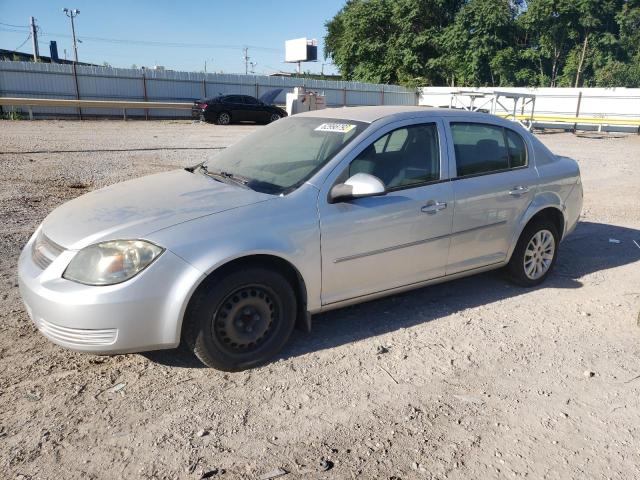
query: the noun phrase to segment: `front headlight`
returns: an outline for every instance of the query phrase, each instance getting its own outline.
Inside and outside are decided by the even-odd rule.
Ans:
[[[163,249],[149,242],[141,240],[115,240],[89,246],[78,252],[71,261],[63,274],[63,278],[89,285],[110,285],[123,282],[133,277],[150,265],[163,251]]]

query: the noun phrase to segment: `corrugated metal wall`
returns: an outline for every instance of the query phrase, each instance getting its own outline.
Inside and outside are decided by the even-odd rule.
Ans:
[[[110,99],[190,102],[198,98],[232,93],[259,96],[274,88],[284,88],[275,103],[284,104],[286,93],[292,91],[295,86],[304,86],[311,90],[326,94],[327,106],[382,105],[416,105],[418,100],[417,92],[400,86],[352,82],[249,75],[223,74],[127,69],[104,67],[76,66],[76,76],[71,65],[22,62],[0,61],[0,97],[21,97],[106,100]],[[190,117],[190,110],[150,110],[148,115],[162,117]],[[50,108],[34,107],[34,114],[76,114],[77,110],[73,108]],[[122,111],[102,109],[83,109],[82,113],[88,115],[122,115]],[[127,115],[145,115],[142,110],[127,110]]]

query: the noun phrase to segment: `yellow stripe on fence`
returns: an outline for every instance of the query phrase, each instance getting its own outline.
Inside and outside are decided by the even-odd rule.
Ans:
[[[534,115],[532,119],[530,115],[523,114],[519,114],[514,117],[518,120],[531,120],[535,122],[563,123],[605,125],[639,126],[640,126],[640,118],[601,117],[580,117],[566,116],[544,115]],[[513,114],[500,113],[496,113],[496,115],[508,118],[513,118]]]

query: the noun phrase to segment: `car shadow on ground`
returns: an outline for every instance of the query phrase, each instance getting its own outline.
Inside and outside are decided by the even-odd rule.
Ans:
[[[313,327],[311,333],[296,331],[285,348],[274,360],[289,358],[342,345],[424,323],[467,309],[521,295],[532,290],[512,285],[507,281],[500,270],[482,274],[414,290],[404,293],[313,316]],[[640,244],[640,230],[605,224],[589,222],[581,222],[573,233],[561,244],[557,264],[548,279],[535,289],[556,288],[581,288],[583,277],[597,272],[640,261],[640,247],[635,244],[634,240]],[[185,348],[144,354],[152,361],[167,365],[189,368],[202,366]]]

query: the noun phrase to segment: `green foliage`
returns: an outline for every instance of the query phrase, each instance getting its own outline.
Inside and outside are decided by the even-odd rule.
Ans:
[[[16,111],[14,106],[12,107],[10,111],[6,112],[3,113],[3,118],[7,120],[20,120],[24,117],[20,111]]]
[[[400,83],[408,86],[427,85],[486,86],[640,86],[640,0],[348,0],[340,12],[326,24],[325,58],[331,57],[345,79],[382,83]]]

